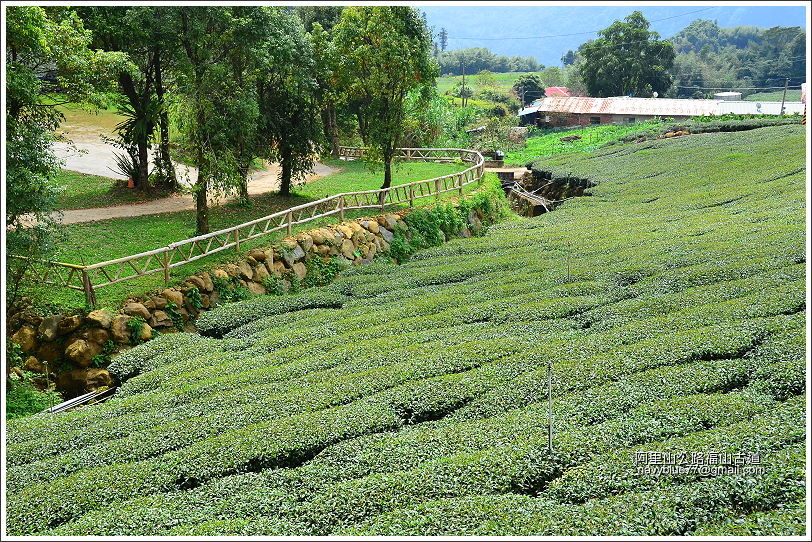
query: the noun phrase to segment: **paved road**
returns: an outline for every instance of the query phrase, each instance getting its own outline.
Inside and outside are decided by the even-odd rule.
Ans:
[[[119,179],[127,178],[115,170],[115,154],[122,151],[100,139],[100,128],[93,126],[88,127],[71,125],[69,135],[72,140],[72,144],[57,141],[54,145],[55,154],[64,162],[64,169]],[[85,209],[63,211],[61,223],[68,224],[133,216],[174,212],[196,208],[192,194],[185,193],[146,202]],[[271,163],[260,169],[249,172],[248,194],[254,195],[279,190],[278,176],[280,169],[279,164]],[[176,163],[175,165],[181,185],[189,189],[196,179],[197,169]],[[312,173],[306,179],[306,183],[316,179],[336,172],[337,170],[317,162]]]

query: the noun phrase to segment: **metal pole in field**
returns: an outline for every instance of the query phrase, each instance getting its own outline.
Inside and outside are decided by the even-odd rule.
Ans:
[[[552,365],[551,360],[548,360],[548,429],[548,448],[551,453],[553,450],[553,439],[552,437],[553,433],[552,424]]]
[[[567,250],[567,282],[569,282],[570,281],[571,273],[570,256],[571,250],[571,244],[570,242],[566,242]]]
[[[785,78],[785,85],[782,98],[781,107],[779,115],[782,116],[784,115],[785,101],[788,86],[789,78]]]

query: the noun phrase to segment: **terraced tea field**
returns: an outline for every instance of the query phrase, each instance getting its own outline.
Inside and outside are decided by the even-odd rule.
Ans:
[[[111,368],[124,382],[116,397],[101,405],[51,417],[37,416],[10,422],[7,435],[8,529],[11,534],[71,535],[448,534],[514,535],[641,534],[803,534],[805,518],[805,207],[804,132],[801,126],[781,126],[734,133],[706,134],[611,147],[588,154],[558,155],[536,167],[597,182],[591,196],[573,199],[536,219],[514,219],[492,227],[484,237],[456,241],[415,254],[404,266],[379,263],[354,269],[331,285],[284,297],[260,297],[210,312],[198,323],[202,334],[169,334],[120,355]],[[640,458],[660,453],[747,458],[750,472],[639,473]],[[554,451],[547,450],[547,364],[552,365]]]

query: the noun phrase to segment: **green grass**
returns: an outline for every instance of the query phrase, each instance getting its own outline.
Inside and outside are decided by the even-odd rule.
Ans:
[[[54,260],[69,263],[88,264],[140,253],[194,236],[196,220],[195,210],[138,216],[67,225],[63,227],[65,238],[60,244]],[[262,217],[287,208],[338,193],[381,188],[383,173],[382,168],[372,172],[365,162],[332,160],[326,162],[341,171],[296,188],[290,197],[268,194],[252,197],[252,206],[244,207],[231,203],[212,208],[210,212],[210,230],[214,231]],[[144,293],[163,287],[163,278],[160,273],[98,289],[97,296],[98,305],[115,308],[129,296]],[[83,293],[65,288],[29,284],[25,289],[37,304],[56,309],[66,309],[84,306]],[[393,185],[435,177],[462,170],[465,166],[455,164],[413,163],[397,163],[393,168]],[[171,277],[174,282],[212,265],[237,259],[238,255],[231,251],[224,251],[172,270]],[[241,245],[241,250],[270,245],[285,236],[284,232],[278,232]],[[338,217],[328,217],[295,227],[296,232],[336,222]],[[346,213],[347,218],[374,215],[375,210],[360,210]]]
[[[591,126],[565,131],[552,131],[539,136],[528,137],[525,148],[519,150],[506,152],[505,164],[524,165],[533,160],[548,156],[578,151],[591,152],[609,142],[631,133],[658,128],[661,124],[654,122],[642,122],[631,125],[613,125]],[[562,142],[560,138],[578,134],[582,139],[570,142]]]
[[[505,73],[491,73],[492,77],[496,80],[497,85],[497,89],[504,91],[510,90],[516,81],[521,75],[530,74],[541,76],[541,72],[507,72]],[[462,80],[462,75],[454,76],[438,77],[436,80],[437,87],[440,94],[444,94],[447,90],[451,90],[458,82]],[[476,74],[471,75],[466,75],[466,86],[471,85],[473,88],[478,89],[477,78]]]
[[[126,181],[61,169],[55,180],[55,184],[59,191],[56,203],[56,208],[62,210],[112,206],[117,205],[142,202],[167,196],[167,192],[154,190],[147,192],[126,188]]]
[[[280,297],[261,297],[208,312],[200,328],[210,335],[168,334],[119,355],[109,369],[123,382],[115,397],[103,404],[55,416],[10,420],[7,429],[7,530],[14,535],[454,535],[690,535],[698,532],[802,535],[805,470],[806,367],[805,136],[802,126],[786,125],[741,132],[701,134],[557,156],[535,164],[536,171],[587,178],[595,184],[589,197],[574,198],[535,219],[516,219],[492,226],[484,237],[456,240],[415,254],[406,265],[379,263],[352,269],[327,286]],[[760,454],[764,473],[637,475],[635,459],[644,452]],[[547,364],[552,368],[554,453],[547,452]]]
[[[743,99],[747,101],[781,101],[784,93],[782,89],[778,91],[757,93],[746,96]],[[786,101],[801,102],[801,89],[795,89],[793,90],[788,90],[786,94]]]

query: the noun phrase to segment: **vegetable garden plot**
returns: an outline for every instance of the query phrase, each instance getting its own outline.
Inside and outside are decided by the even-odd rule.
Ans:
[[[484,237],[457,240],[416,254],[408,264],[354,270],[330,285],[289,296],[259,298],[211,311],[200,325],[206,335],[168,334],[122,354],[111,368],[124,383],[116,397],[103,404],[54,416],[36,416],[10,421],[7,435],[9,531],[14,534],[531,534],[681,534],[746,531],[762,534],[800,534],[805,404],[804,177],[795,171],[804,161],[803,131],[797,126],[648,142],[646,148],[618,146],[583,156],[556,156],[557,166],[595,181],[594,197],[568,201],[549,215],[495,224]],[[759,452],[770,469],[765,475],[649,478],[634,475],[636,451]],[[554,454],[547,452],[547,363],[553,367]],[[718,155],[741,154],[742,168],[728,160],[718,164]],[[775,148],[782,148],[781,164],[768,161]]]

